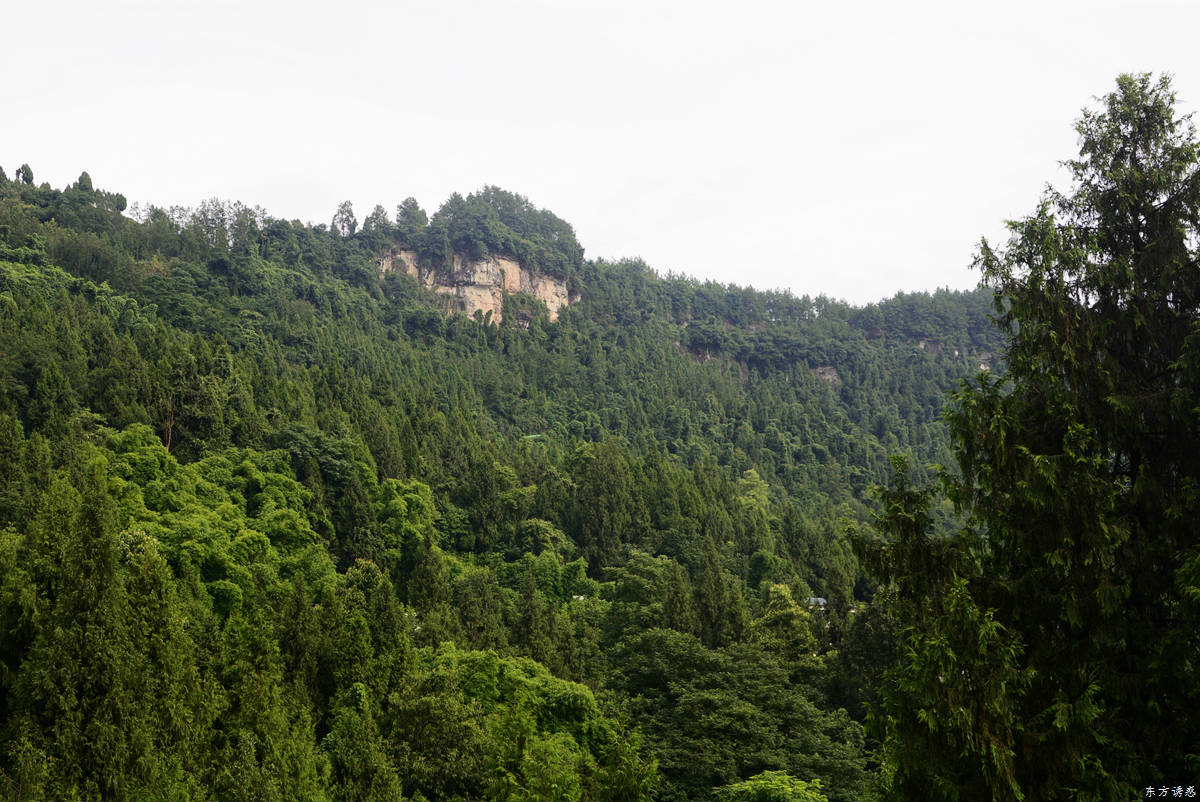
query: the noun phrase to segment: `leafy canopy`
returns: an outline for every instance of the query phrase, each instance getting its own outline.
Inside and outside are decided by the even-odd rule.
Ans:
[[[909,488],[901,471],[881,527],[893,539],[875,555],[880,575],[896,584],[906,659],[889,674],[885,723],[895,799],[1109,799],[1138,797],[1140,787],[1197,777],[1200,733],[1196,656],[1200,651],[1197,581],[1200,576],[1200,524],[1196,517],[1200,471],[1200,150],[1189,118],[1177,115],[1169,78],[1123,74],[1113,92],[1079,120],[1080,157],[1068,163],[1075,182],[1069,194],[1049,190],[1033,215],[1009,224],[1011,239],[1002,249],[984,242],[977,262],[995,295],[1001,328],[1010,332],[1005,378],[983,377],[960,392],[948,417],[961,475],[944,477],[950,494],[969,524],[949,540],[928,536],[928,497]]]

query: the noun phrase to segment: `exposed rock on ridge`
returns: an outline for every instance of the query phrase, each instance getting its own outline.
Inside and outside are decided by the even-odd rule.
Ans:
[[[549,276],[535,276],[516,261],[505,257],[491,257],[478,261],[467,261],[459,254],[454,255],[448,271],[442,273],[420,267],[416,252],[411,250],[398,250],[384,256],[378,265],[382,276],[397,269],[415,278],[425,286],[450,298],[449,311],[463,311],[469,316],[478,310],[485,315],[490,311],[495,322],[501,322],[504,294],[523,293],[536,298],[546,304],[551,322],[556,320],[561,308],[576,302],[579,298],[569,292],[565,281]]]

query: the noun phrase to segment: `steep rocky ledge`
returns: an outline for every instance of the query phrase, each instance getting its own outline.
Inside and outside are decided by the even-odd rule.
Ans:
[[[466,261],[461,255],[455,254],[448,271],[437,272],[420,267],[416,252],[409,250],[398,250],[384,256],[379,265],[381,275],[398,270],[414,277],[425,286],[451,298],[449,311],[461,311],[470,316],[477,310],[486,314],[491,311],[494,322],[501,322],[504,294],[523,293],[536,298],[546,304],[551,322],[556,320],[561,308],[576,302],[579,298],[569,292],[565,281],[549,276],[535,276],[513,259],[493,256],[480,261]]]

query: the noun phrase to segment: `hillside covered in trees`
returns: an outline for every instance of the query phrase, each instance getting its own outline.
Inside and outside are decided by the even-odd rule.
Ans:
[[[1093,309],[1121,318],[1147,288],[1090,283],[1050,312],[1063,277],[1023,278],[1037,231],[1058,231],[1049,210],[1017,226],[1009,251],[983,250],[986,288],[906,294],[865,307],[658,275],[642,262],[587,260],[569,223],[498,187],[450,199],[430,217],[412,198],[358,220],[345,202],[326,226],[276,219],[261,209],[213,199],[196,209],[131,208],[84,173],[71,187],[52,189],[23,165],[0,185],[0,798],[146,799],[683,799],[1056,798],[1069,786],[1091,799],[1197,770],[1166,744],[1115,743],[1099,722],[1120,720],[1129,702],[1107,676],[1158,659],[1139,738],[1169,718],[1195,745],[1195,685],[1172,685],[1195,670],[1195,525],[1186,513],[1194,493],[1195,397],[1145,398],[1193,387],[1194,273],[1163,271],[1175,284],[1137,314],[1145,322],[1177,309],[1176,329],[1151,337],[1149,321],[1118,331]],[[506,294],[503,321],[447,313],[439,297],[408,274],[380,271],[380,257],[402,247],[432,268],[499,255],[566,282],[579,298],[553,321],[537,298]],[[1051,667],[1053,648],[1029,627],[1050,626],[1061,611],[1063,633],[1100,632],[1078,662]],[[1164,355],[1127,384],[1096,352],[1154,346]],[[1160,644],[1121,651],[1121,669],[1104,658],[1155,610]],[[1104,232],[1102,180],[1095,197],[1058,198],[1068,213]],[[1087,538],[1053,546],[1048,569],[1023,539],[1080,525]],[[1048,744],[1080,753],[1083,768],[1065,774],[1028,756]],[[1177,579],[1191,608],[1148,587],[1190,553]],[[1121,232],[1121,263],[1140,278],[1139,244]],[[1150,406],[1111,443],[1102,433],[1144,402]],[[1164,533],[1161,545],[1139,552],[1138,527]],[[1081,401],[1092,370],[1115,383]],[[1144,448],[1138,437],[1150,426],[1173,449]],[[1172,176],[1195,176],[1195,145]],[[1050,594],[1026,610],[1014,594]],[[1079,509],[1050,513],[1064,493]],[[1046,347],[1063,330],[1072,351]]]

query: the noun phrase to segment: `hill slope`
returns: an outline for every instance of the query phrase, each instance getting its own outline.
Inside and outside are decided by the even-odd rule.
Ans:
[[[839,521],[867,518],[871,486],[885,482],[890,452],[909,451],[918,474],[949,455],[940,416],[947,392],[1001,352],[986,292],[903,295],[866,308],[657,275],[642,263],[586,261],[568,223],[501,189],[451,199],[431,218],[407,200],[392,219],[377,206],[360,230],[347,203],[327,228],[274,219],[258,209],[212,201],[193,211],[150,208],[126,218],[123,197],[94,189],[87,174],[64,191],[25,182],[0,182],[0,488],[4,692],[0,785],[6,798],[74,795],[224,797],[701,798],[768,769],[822,782],[830,799],[861,799],[873,772],[861,723],[865,678],[887,662],[887,616],[874,605]],[[501,316],[450,314],[430,283],[379,265],[399,249],[417,254],[425,275],[448,277],[456,265],[500,257],[565,286],[577,302],[555,311],[528,293],[500,291]]]

